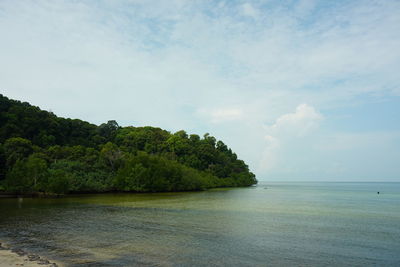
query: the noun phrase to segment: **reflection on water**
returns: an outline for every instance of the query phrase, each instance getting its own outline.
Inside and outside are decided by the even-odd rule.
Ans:
[[[0,199],[0,238],[15,246],[64,262],[71,266],[211,266],[322,265],[360,266],[371,265],[400,265],[400,183],[269,183],[258,187],[214,190],[203,192],[177,193],[95,195],[54,199]]]

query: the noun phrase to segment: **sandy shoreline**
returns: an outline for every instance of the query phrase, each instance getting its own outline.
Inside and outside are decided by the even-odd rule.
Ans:
[[[0,267],[11,267],[15,266],[32,267],[63,267],[63,265],[57,262],[50,261],[38,255],[29,253],[19,249],[12,249],[4,244],[5,243],[0,243]]]

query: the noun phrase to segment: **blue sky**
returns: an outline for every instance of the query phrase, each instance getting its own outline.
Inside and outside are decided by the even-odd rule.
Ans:
[[[9,97],[26,101],[64,117],[79,118],[98,124],[114,118],[122,125],[144,126],[149,125],[162,127],[172,132],[183,129],[190,133],[202,134],[208,132],[225,142],[248,164],[259,180],[378,181],[400,181],[400,12],[400,1],[204,1],[134,1],[14,1],[2,0],[0,4],[0,91]]]

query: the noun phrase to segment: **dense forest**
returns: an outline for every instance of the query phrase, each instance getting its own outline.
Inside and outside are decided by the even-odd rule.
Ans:
[[[152,192],[198,190],[217,187],[248,186],[258,183],[255,176],[244,162],[222,142],[207,134],[202,137],[195,134],[188,135],[184,130],[173,133],[154,127],[120,127],[116,121],[109,121],[98,126],[78,119],[67,119],[58,117],[51,112],[44,111],[27,103],[9,99],[0,94],[0,191],[16,193],[62,194],[84,192],[107,192],[114,191],[137,192]]]

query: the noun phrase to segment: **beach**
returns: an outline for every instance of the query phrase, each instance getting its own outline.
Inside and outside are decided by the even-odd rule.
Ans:
[[[31,254],[26,252],[22,250],[14,250],[1,243],[0,244],[0,267],[11,267],[15,266],[32,267],[62,267],[62,264],[53,262],[46,259],[35,254]]]

